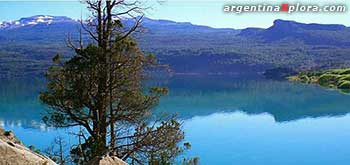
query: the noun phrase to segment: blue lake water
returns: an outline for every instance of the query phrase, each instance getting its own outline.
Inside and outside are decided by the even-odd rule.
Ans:
[[[186,138],[192,145],[191,149],[183,155],[189,157],[199,156],[201,164],[207,165],[230,164],[245,164],[252,165],[256,164],[291,165],[297,164],[302,165],[310,165],[349,164],[350,160],[350,104],[350,96],[334,90],[329,90],[313,85],[307,85],[282,81],[275,81],[258,78],[246,78],[235,76],[181,76],[157,81],[156,84],[167,85],[170,89],[170,94],[162,99],[157,112],[177,113],[179,119],[183,121]],[[0,83],[0,125],[6,129],[13,130],[18,137],[27,145],[34,145],[42,150],[48,147],[56,136],[65,136],[68,142],[73,144],[75,140],[73,136],[67,136],[69,130],[48,128],[41,122],[41,117],[45,110],[38,100],[38,92],[45,88],[43,79],[36,78],[13,80],[2,79]]]

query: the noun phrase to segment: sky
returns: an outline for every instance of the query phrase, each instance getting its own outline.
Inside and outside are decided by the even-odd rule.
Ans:
[[[295,3],[296,1],[292,0],[228,0],[224,1],[218,0],[192,0],[188,1],[182,0],[163,0],[159,3],[154,1],[148,1],[146,5],[152,7],[146,11],[146,16],[153,19],[165,19],[180,22],[190,22],[197,25],[205,25],[217,28],[231,28],[240,29],[250,27],[260,27],[265,28],[271,26],[274,20],[277,19],[294,20],[299,22],[308,23],[339,24],[350,26],[350,12],[340,13],[294,13],[290,14],[281,12],[277,13],[245,13],[241,14],[229,13],[224,13],[223,10],[224,5],[233,4],[267,4]],[[35,15],[40,15],[67,16],[76,19],[88,16],[85,6],[78,2],[80,1],[68,0],[53,1],[45,0],[38,0],[34,1],[28,0],[17,1],[15,0],[10,1],[0,0],[0,21],[8,21],[17,20],[23,17],[27,17]],[[350,7],[350,1],[344,0],[298,0],[298,2],[305,4],[315,4],[319,5],[326,4],[344,4]]]

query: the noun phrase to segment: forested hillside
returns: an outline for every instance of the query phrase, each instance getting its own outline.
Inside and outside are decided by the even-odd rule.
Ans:
[[[205,26],[200,26],[189,23],[181,23],[164,20],[155,20],[144,18],[143,23],[144,30],[135,36],[143,50],[148,53],[154,53],[162,64],[169,64],[171,69],[174,73],[199,74],[232,74],[265,72],[265,70],[278,67],[289,68],[296,70],[325,69],[350,65],[349,46],[350,28],[340,25],[305,24],[290,21],[276,20],[272,26],[266,29],[250,28],[240,30],[230,29],[218,29]],[[2,23],[0,27],[0,76],[19,76],[29,74],[42,74],[50,63],[51,59],[56,53],[60,53],[64,57],[70,57],[73,52],[66,44],[67,37],[71,35],[73,40],[77,41],[80,23],[67,17],[34,16],[13,22]]]

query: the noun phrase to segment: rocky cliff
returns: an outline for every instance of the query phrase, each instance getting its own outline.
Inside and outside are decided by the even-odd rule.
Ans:
[[[11,131],[6,131],[1,128],[0,129],[0,164],[3,165],[52,165],[56,165],[57,164],[47,157],[43,155],[33,152],[22,144],[15,136]]]

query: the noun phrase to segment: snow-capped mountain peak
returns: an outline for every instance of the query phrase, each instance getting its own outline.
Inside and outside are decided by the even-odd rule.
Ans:
[[[19,19],[19,20],[14,21],[10,21],[0,22],[0,28],[14,28],[26,26],[32,26],[40,24],[44,24],[49,25],[53,23],[73,22],[76,21],[68,17],[62,16],[58,16],[40,15],[35,15],[37,16],[33,16]]]

